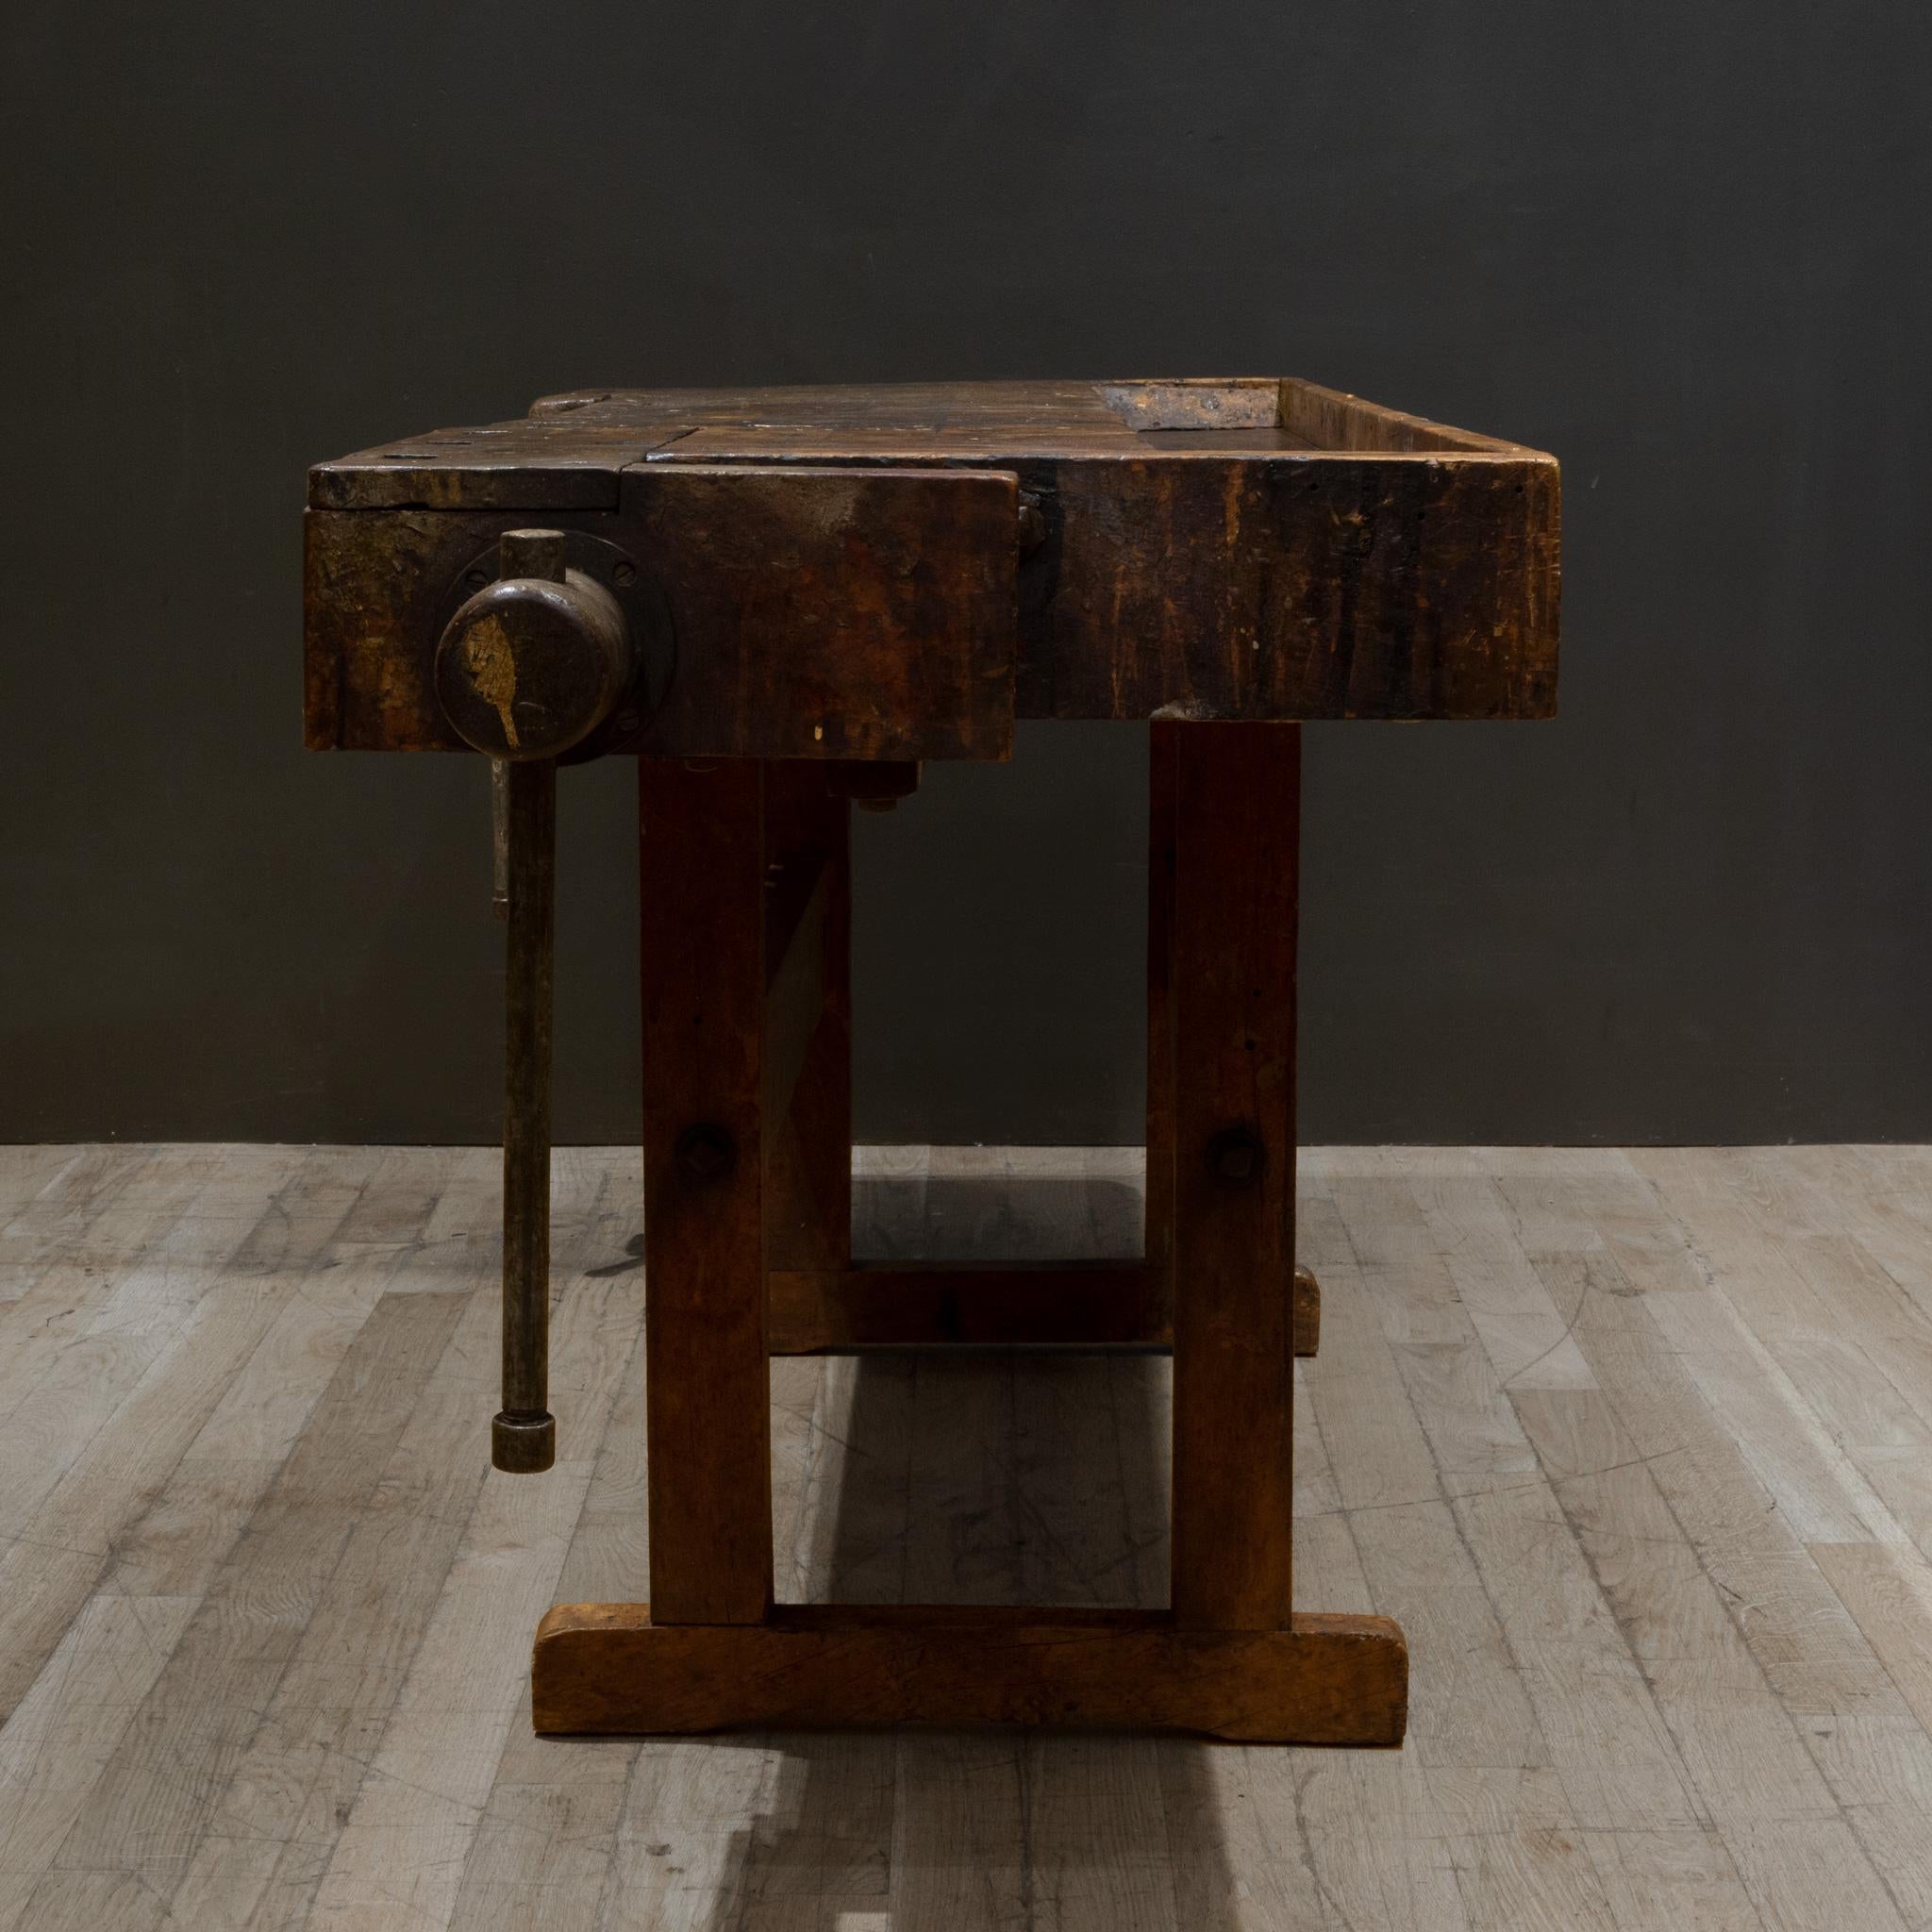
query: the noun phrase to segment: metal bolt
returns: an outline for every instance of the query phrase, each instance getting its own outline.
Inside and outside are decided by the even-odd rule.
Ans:
[[[628,561],[621,561],[615,565],[612,573],[614,582],[621,587],[628,587],[635,582],[638,575],[636,566]]]
[[[1258,1180],[1265,1166],[1266,1153],[1264,1144],[1251,1129],[1239,1127],[1227,1129],[1214,1136],[1208,1146],[1208,1161],[1211,1173],[1230,1186],[1247,1187]]]
[[[464,582],[473,589],[481,589],[491,581],[490,574],[479,566],[466,571]]]
[[[675,1158],[680,1169],[689,1179],[701,1183],[715,1181],[728,1175],[736,1165],[737,1152],[734,1139],[724,1128],[711,1124],[692,1124],[681,1132],[675,1145]]]
[[[1047,525],[1039,498],[1028,492],[1020,492],[1018,512],[1018,534],[1019,547],[1023,554],[1038,549],[1046,541]]]

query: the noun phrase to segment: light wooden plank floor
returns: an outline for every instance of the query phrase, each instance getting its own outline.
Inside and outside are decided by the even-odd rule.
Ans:
[[[1299,1366],[1297,1598],[1309,1607],[1394,1613],[1413,1645],[1413,1729],[1402,1753],[1333,1753],[1044,1735],[769,1736],[659,1743],[537,1741],[527,1731],[526,1641],[550,1600],[645,1595],[637,1157],[627,1150],[560,1153],[556,1176],[555,1472],[522,1479],[486,1470],[495,1363],[496,1158],[487,1151],[113,1146],[0,1151],[0,1927],[771,1928],[774,1932],[1294,1928],[1792,1928],[1890,1932],[1932,1925],[1932,1150],[1862,1147],[1722,1151],[1324,1149],[1303,1157],[1301,1249],[1325,1288],[1321,1357]],[[787,1597],[1158,1604],[1165,1589],[1166,1365],[1154,1360],[985,1357],[773,1365],[779,1590]],[[869,1152],[857,1183],[863,1242],[874,1254],[1124,1254],[1139,1239],[1137,1154],[917,1149]]]

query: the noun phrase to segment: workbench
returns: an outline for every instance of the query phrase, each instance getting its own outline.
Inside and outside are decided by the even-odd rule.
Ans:
[[[1559,491],[1552,458],[1297,380],[1268,378],[579,391],[541,399],[525,418],[387,443],[311,472],[306,555],[306,728],[312,748],[482,752],[497,798],[499,909],[508,923],[503,1407],[491,1428],[497,1467],[534,1473],[555,1457],[547,1393],[549,1091],[557,772],[591,757],[639,761],[650,1603],[559,1605],[536,1633],[532,1711],[540,1732],[655,1732],[861,1724],[1009,1723],[1188,1732],[1232,1740],[1395,1744],[1405,1729],[1408,1657],[1393,1622],[1291,1608],[1292,1354],[1318,1346],[1320,1287],[1294,1264],[1296,915],[1303,720],[1538,720],[1556,708]],[[1018,719],[1151,721],[1146,1235],[1136,1263],[863,1265],[851,1257],[850,811],[909,794],[924,760],[1007,758]],[[782,1354],[1000,1347],[1173,1351],[1172,1596],[1167,1610],[774,1605],[768,1357]]]

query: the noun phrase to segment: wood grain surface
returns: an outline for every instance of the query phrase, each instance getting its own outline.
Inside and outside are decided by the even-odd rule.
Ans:
[[[767,1024],[796,1040],[796,1066],[767,1066],[765,1207],[769,1268],[842,1269],[851,1257],[851,985],[852,908],[850,804],[838,784],[846,768],[775,761],[766,770]]]
[[[768,1346],[774,1355],[963,1347],[1052,1347],[1171,1353],[1173,1342],[1171,1276],[1150,1263],[1024,1261],[997,1268],[973,1262],[928,1261],[916,1267],[874,1262],[840,1270],[773,1270],[768,1278]],[[1297,1269],[1291,1289],[1294,1354],[1313,1357],[1319,1350],[1322,1294],[1310,1272]]]
[[[1174,1368],[1173,1603],[1177,1622],[1191,1629],[1265,1630],[1285,1627],[1291,1606],[1291,1507],[1293,1395],[1291,1286],[1295,1268],[1295,1038],[1301,729],[1289,724],[1174,728],[1172,967],[1169,987],[1174,1171],[1172,1240]]]
[[[1183,1629],[1162,1612],[959,1609],[915,1607],[787,1607],[760,1626],[654,1624],[645,1604],[576,1604],[554,1607],[536,1634],[532,1717],[542,1734],[670,1733],[805,1727],[1049,1725],[1061,1729],[1192,1733],[1232,1741],[1388,1746],[1401,1742],[1407,1713],[1407,1653],[1399,1629],[1386,1618],[1309,1614],[1275,1631]]]
[[[637,1152],[559,1149],[554,1206],[558,1467],[541,1479],[491,1474],[486,1428],[495,1383],[497,1159],[493,1150],[172,1147],[0,1148],[0,1927],[103,1932],[105,1927],[826,1928],[1405,1928],[1902,1932],[1932,1915],[1932,1150],[1310,1149],[1298,1174],[1298,1243],[1326,1290],[1322,1356],[1298,1366],[1295,1597],[1311,1608],[1398,1617],[1412,1647],[1410,1738],[1401,1753],[1318,1751],[1027,1731],[556,1742],[530,1734],[529,1636],[553,1602],[648,1597]],[[779,1596],[1158,1607],[1165,1593],[1169,1365],[1156,1358],[780,1359],[770,1374]],[[1138,1225],[1138,1158],[1130,1150],[865,1149],[855,1192],[859,1254],[1119,1254]]]
[[[703,770],[652,758],[639,762],[643,941],[641,945],[644,1258],[655,1290],[647,1336],[651,1561],[664,1612],[689,1622],[755,1622],[772,1598],[771,1484],[765,1331],[766,1236],[763,1166],[766,1048],[764,766],[734,760]]]
[[[677,645],[665,693],[620,748],[672,754],[882,758],[1004,757],[1012,718],[1137,719],[1536,718],[1555,711],[1559,594],[1559,477],[1554,458],[1291,378],[1129,383],[1006,383],[720,391],[600,391],[547,399],[522,421],[425,435],[317,467],[311,474],[307,586],[307,737],[315,748],[456,748],[430,685],[429,663],[451,585],[504,528],[527,516],[617,545],[648,586]],[[1024,491],[1037,538],[1014,557],[1012,509],[995,534],[994,490]]]

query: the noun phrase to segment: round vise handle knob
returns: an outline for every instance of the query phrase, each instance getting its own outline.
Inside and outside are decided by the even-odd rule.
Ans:
[[[499,578],[464,602],[450,620],[437,646],[434,683],[449,724],[467,743],[497,759],[552,758],[583,741],[612,711],[632,678],[632,647],[626,619],[613,596],[586,574],[566,568],[564,533],[549,529],[504,532],[499,543]]]

